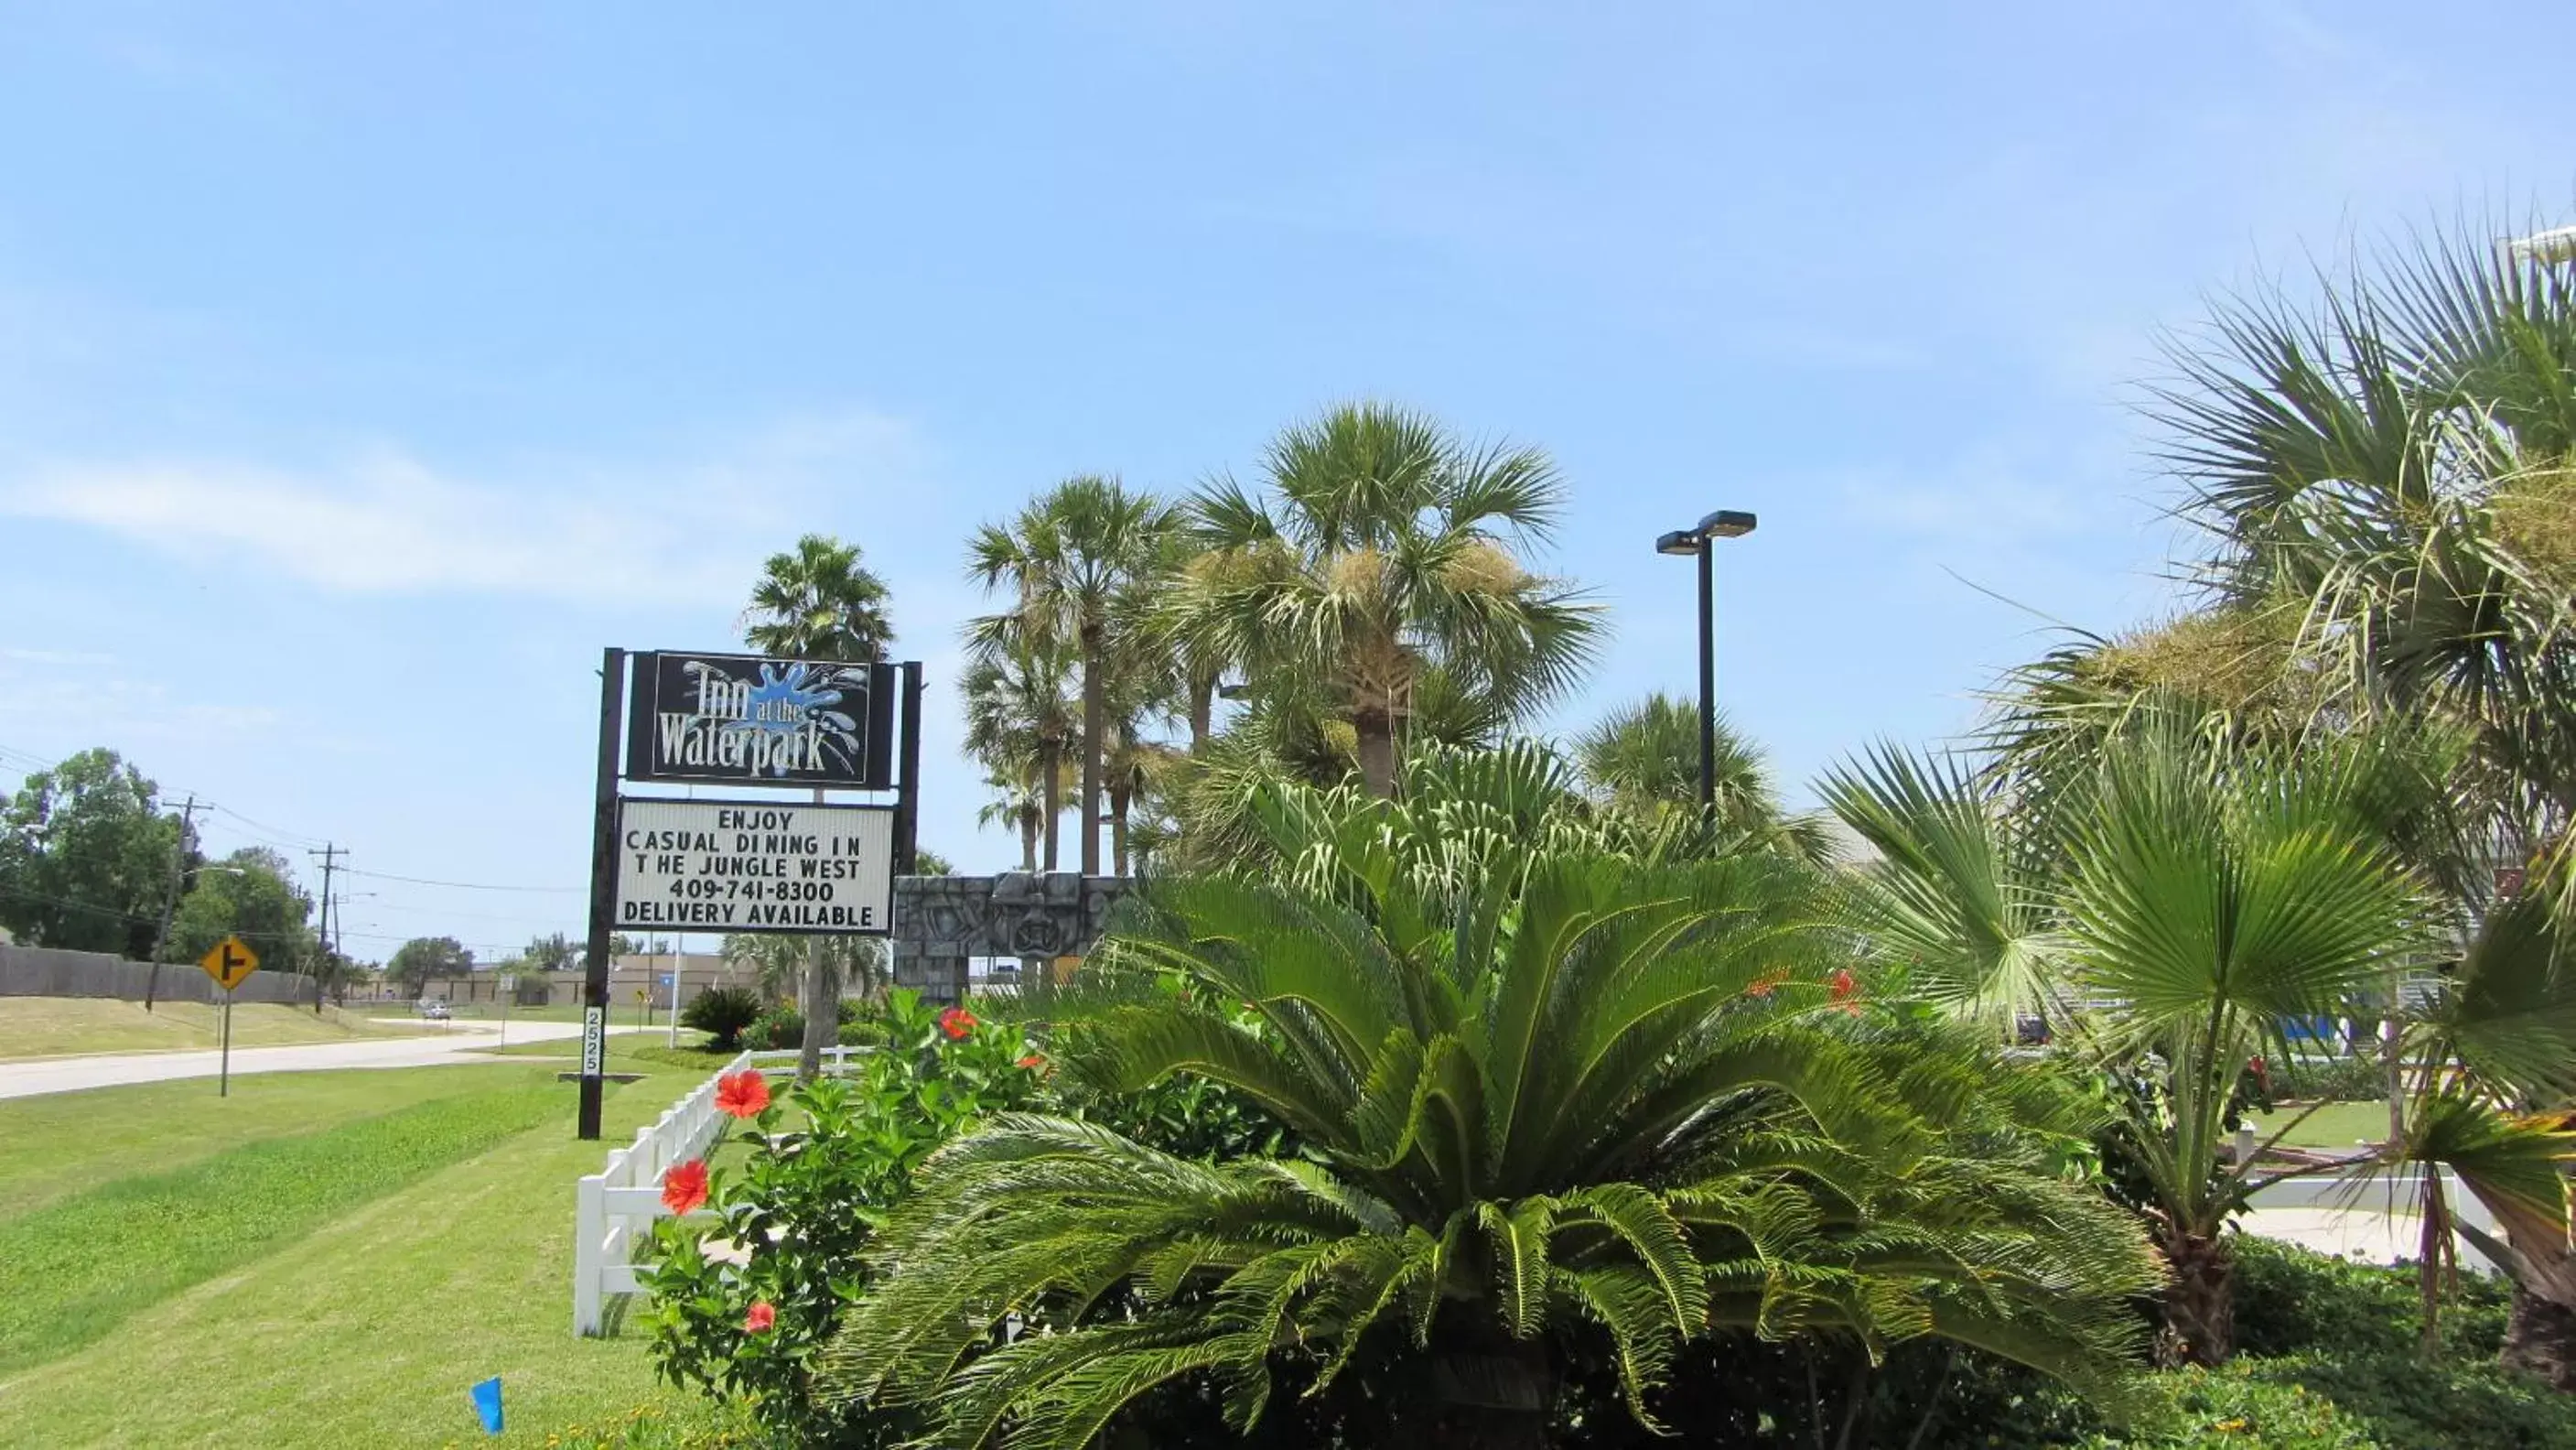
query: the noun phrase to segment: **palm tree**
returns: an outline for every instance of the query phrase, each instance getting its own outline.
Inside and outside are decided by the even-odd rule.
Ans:
[[[1049,640],[1015,629],[981,629],[960,682],[966,717],[966,753],[1007,778],[1025,777],[1035,783],[1037,812],[1033,818],[1043,831],[1043,870],[1054,871],[1059,867],[1063,759],[1078,730],[1077,703],[1072,699],[1072,653]]]
[[[2149,1187],[2154,1238],[2175,1274],[2165,1297],[2159,1355],[2169,1362],[2219,1363],[2233,1350],[2232,1287],[2225,1223],[2265,1181],[2256,1156],[2222,1158],[2231,1103],[2249,1057],[2288,1050],[2281,1023],[2343,1014],[2396,964],[2421,959],[2425,899],[2371,820],[2376,757],[2324,743],[2274,753],[2222,748],[2191,734],[2161,728],[2116,737],[2046,814],[2016,815],[2018,803],[1953,763],[1920,762],[1888,750],[1828,778],[1827,800],[1882,858],[1846,882],[1848,919],[1874,958],[1926,997],[1973,1016],[2035,1006],[2049,1011],[2088,1053],[2130,1084],[2124,1137]]]
[[[2072,1377],[2108,1377],[2137,1336],[2123,1299],[2157,1280],[2143,1237],[2107,1200],[2048,1171],[2049,1150],[2099,1116],[2081,1097],[1957,1034],[1870,1021],[1822,983],[1831,939],[1808,929],[1812,874],[1764,854],[1657,869],[1582,854],[1549,857],[1511,885],[1491,881],[1448,916],[1395,873],[1369,871],[1357,901],[1260,878],[1168,878],[1076,980],[1055,1047],[1065,1071],[1122,1092],[1186,1071],[1227,1084],[1294,1131],[1305,1153],[1211,1164],[1175,1158],[1092,1124],[1009,1116],[935,1154],[872,1256],[885,1275],[823,1359],[824,1393],[932,1408],[934,1444],[1073,1450],[1137,1395],[1180,1376],[1212,1384],[1238,1430],[1259,1419],[1280,1373],[1319,1393],[1389,1357],[1405,1381],[1376,1389],[1435,1444],[1542,1446],[1568,1347],[1607,1340],[1632,1414],[1651,1426],[1654,1394],[1682,1343],[1707,1336],[1854,1334],[1874,1343],[1935,1334]]]
[[[1044,797],[1031,772],[1012,773],[998,767],[988,770],[984,782],[993,797],[977,811],[978,826],[1006,825],[1016,830],[1022,843],[1022,872],[1036,872],[1039,868],[1040,823],[1044,815]]]
[[[774,657],[874,663],[883,661],[894,636],[886,614],[888,594],[883,582],[862,566],[859,547],[811,533],[800,538],[794,549],[767,559],[743,619],[748,645]],[[809,940],[804,1002],[805,1029],[799,1059],[799,1076],[810,1079],[820,1073],[822,1051],[836,1037],[838,982],[829,955],[819,937]]]
[[[1469,446],[1423,415],[1372,403],[1341,406],[1283,432],[1270,446],[1258,492],[1225,480],[1203,488],[1191,503],[1189,529],[1202,557],[1172,579],[1167,606],[1176,631],[1211,658],[1243,661],[1257,690],[1308,680],[1319,682],[1354,734],[1358,768],[1371,791],[1390,794],[1421,687],[1434,669],[1511,717],[1523,716],[1570,686],[1588,664],[1603,629],[1599,611],[1565,581],[1529,573],[1509,545],[1546,538],[1562,501],[1562,486],[1549,459],[1537,449]]]
[[[1605,806],[1650,817],[1699,812],[1699,717],[1696,707],[1658,692],[1606,716],[1574,741],[1574,756],[1590,792]],[[1820,862],[1831,852],[1818,819],[1788,814],[1781,805],[1761,752],[1719,714],[1715,727],[1714,821],[1721,834],[1774,844]]]
[[[989,588],[1006,587],[1017,597],[1010,612],[979,624],[979,638],[1007,635],[1078,649],[1083,672],[1082,781],[1080,794],[1081,868],[1086,876],[1101,872],[1099,835],[1113,665],[1142,626],[1115,606],[1154,572],[1164,553],[1172,515],[1146,494],[1128,492],[1117,480],[1085,475],[1066,480],[1025,507],[1008,525],[984,525],[969,542],[969,574]]]
[[[2576,910],[2576,874],[2559,869],[2576,819],[2576,485],[2576,269],[2463,232],[2381,251],[2347,276],[2319,276],[2321,306],[2261,295],[2221,308],[2212,327],[2174,348],[2180,381],[2160,398],[2171,460],[2189,489],[2183,516],[2200,526],[2209,549],[2199,571],[2220,607],[2280,611],[2296,622],[2292,656],[2345,718],[2443,721],[2467,732],[2474,752],[2454,781],[2455,798],[2483,821],[2484,849],[2453,859],[2455,912],[2474,926],[2499,868],[2556,883],[2560,916]],[[2508,1358],[2576,1367],[2576,1255],[2564,1241],[2524,1256]],[[2564,1094],[2531,1105],[2567,1106]]]

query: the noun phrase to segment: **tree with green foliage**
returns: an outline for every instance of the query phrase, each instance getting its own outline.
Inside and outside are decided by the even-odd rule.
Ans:
[[[860,547],[819,535],[802,536],[793,551],[772,555],[766,562],[744,617],[747,644],[777,658],[874,663],[884,661],[895,636],[887,614],[888,592],[881,580],[863,566]],[[818,939],[809,950],[804,991],[806,1030],[800,1053],[799,1075],[810,1079],[820,1072],[822,1051],[831,1044],[839,980]]]
[[[2181,568],[2204,587],[2194,611],[2149,630],[2081,640],[2014,675],[1998,698],[1990,738],[2019,809],[2044,812],[2059,783],[2083,779],[2103,741],[2142,717],[2170,717],[2214,740],[2292,749],[2349,732],[2413,738],[2432,784],[2379,814],[2383,841],[2415,875],[2454,969],[2433,984],[2430,1011],[2411,1015],[2393,984],[2377,995],[2388,1062],[2452,1061],[2463,1037],[2518,1037],[2518,1055],[2576,1060],[2576,981],[2532,942],[2556,939],[2507,883],[2543,883],[2558,919],[2576,910],[2576,876],[2565,857],[2576,814],[2576,452],[2576,267],[2468,232],[2435,232],[2357,256],[2349,271],[2319,273],[2309,297],[2268,289],[2222,303],[2210,325],[2175,336],[2175,380],[2155,402],[2195,546]],[[2491,1055],[2392,1084],[2392,1156],[2411,1163],[2447,1151],[2517,1237],[2500,1258],[2521,1286],[2507,1357],[2576,1392],[2576,1258],[2563,1231],[2565,1184],[2548,1212],[2526,1221],[2518,1200],[2550,1198],[2525,1174],[2530,1132],[2576,1104],[2569,1084],[2502,1074]],[[2439,1199],[2426,1203],[2428,1226],[2447,1219]]]
[[[1881,858],[1844,882],[1846,920],[1866,952],[1923,998],[1993,1027],[2026,1010],[2048,1014],[2064,1036],[2123,1083],[2124,1141],[2144,1181],[2155,1238],[2176,1276],[2166,1294],[2160,1352],[2169,1363],[2220,1363],[2233,1349],[2228,1221],[2273,1173],[2229,1150],[2231,1118],[2250,1058],[2289,1054],[2286,1024],[2347,1014],[2398,970],[2435,960],[2432,899],[2387,840],[2385,808],[2422,763],[2371,740],[2340,736],[2264,751],[2165,724],[2111,736],[2082,778],[2057,781],[2044,809],[1961,766],[1883,750],[1827,779],[1828,802]],[[2544,1128],[2444,1111],[2447,1158],[2503,1215],[2508,1207],[2566,1234],[2564,1195],[2532,1192],[2524,1166],[2568,1147]],[[2527,1054],[2539,1021],[2516,1022]],[[2298,1121],[2293,1115],[2260,1146],[2265,1153]],[[2511,1043],[2515,1032],[2499,1024],[2484,1040]]]
[[[282,971],[305,971],[317,965],[321,947],[310,923],[314,899],[292,880],[290,863],[277,851],[254,847],[235,851],[218,862],[203,864],[189,873],[189,885],[174,914],[170,930],[170,956],[180,962],[196,962],[227,936],[238,936],[260,954],[265,968]]]
[[[173,886],[180,836],[178,823],[159,814],[156,786],[109,749],[80,751],[49,769],[31,774],[0,814],[0,921],[21,944],[112,953],[139,960],[150,956],[159,919]]]
[[[1528,572],[1516,551],[1551,534],[1564,492],[1551,460],[1536,448],[1470,444],[1425,415],[1375,402],[1339,406],[1282,432],[1268,448],[1258,489],[1224,479],[1201,490],[1189,504],[1187,530],[1199,557],[1166,583],[1163,605],[1172,633],[1208,658],[1243,661],[1254,691],[1318,689],[1350,735],[1359,772],[1373,794],[1390,795],[1426,686],[1437,672],[1453,690],[1510,719],[1524,718],[1569,688],[1592,658],[1604,628],[1598,609],[1566,581]]]
[[[1079,739],[1079,704],[1073,694],[1074,653],[1056,642],[1016,628],[979,630],[960,683],[964,706],[967,754],[1000,776],[1025,780],[1030,799],[1017,815],[1025,844],[1036,861],[1028,869],[1058,869],[1062,810],[1062,769],[1066,749]]]
[[[1162,643],[1150,630],[1137,600],[1167,556],[1175,515],[1147,493],[1128,491],[1117,479],[1086,475],[1068,479],[1029,503],[1007,524],[980,527],[969,541],[969,575],[989,588],[1006,590],[1011,607],[972,626],[977,651],[1069,651],[1081,666],[1081,783],[1076,807],[1080,869],[1086,877],[1101,873],[1100,835],[1113,695],[1140,694],[1132,675],[1159,677],[1167,672]]]
[[[1606,716],[1576,739],[1572,751],[1588,790],[1605,806],[1651,817],[1670,812],[1696,813],[1699,809],[1700,725],[1697,707],[1658,692]],[[1781,804],[1760,749],[1736,731],[1722,713],[1715,720],[1714,812],[1717,829],[1728,836],[1775,845],[1821,861],[1828,850],[1817,820],[1789,814]]]
[[[464,977],[474,969],[473,953],[454,938],[442,936],[411,939],[399,947],[384,966],[384,977],[417,996],[430,979]]]
[[[934,1154],[868,1256],[887,1276],[852,1309],[820,1380],[827,1393],[934,1412],[933,1444],[1075,1450],[1139,1395],[1174,1379],[1206,1385],[1238,1430],[1256,1422],[1282,1378],[1322,1395],[1347,1373],[1427,1444],[1541,1446],[1570,1351],[1604,1345],[1617,1364],[1628,1412],[1646,1423],[1680,1346],[1705,1337],[1851,1335],[1873,1344],[1938,1335],[2094,1383],[2115,1379],[2138,1333],[2124,1300],[2157,1281],[2152,1254],[2125,1215],[2057,1170],[2101,1112],[2051,1073],[2017,1068],[1962,1032],[1875,1015],[1835,970],[1835,937],[1814,929],[1814,873],[1766,852],[1660,867],[1583,853],[1540,855],[1515,879],[1486,878],[1452,904],[1423,893],[1368,822],[1339,841],[1340,883],[1328,892],[1254,876],[1159,879],[1056,1010],[1059,1072],[1122,1093],[1191,1073],[1237,1091],[1298,1137],[1298,1156],[1188,1161],[1087,1122],[1010,1115]]]

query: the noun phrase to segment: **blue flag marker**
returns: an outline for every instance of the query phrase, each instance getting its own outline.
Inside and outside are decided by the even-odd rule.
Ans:
[[[503,1431],[504,1419],[501,1378],[497,1376],[471,1386],[471,1397],[485,1432],[489,1435],[500,1435]]]

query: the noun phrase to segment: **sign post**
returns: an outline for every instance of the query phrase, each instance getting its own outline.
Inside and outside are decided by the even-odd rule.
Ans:
[[[200,958],[199,966],[224,990],[220,1028],[219,1097],[228,1097],[230,1027],[235,989],[260,967],[256,953],[237,936],[228,936]]]
[[[589,925],[585,969],[579,1137],[599,1139],[613,934],[620,931],[889,936],[894,874],[911,869],[917,836],[921,665],[784,659],[750,654],[603,651]],[[620,782],[671,782],[812,795],[807,800],[620,798]],[[829,790],[895,792],[892,806],[827,804]],[[679,960],[665,977],[670,1038],[678,1036]],[[650,976],[641,1020],[649,1026]]]
[[[600,1139],[603,1093],[604,1040],[609,992],[609,950],[614,917],[618,862],[616,851],[617,787],[626,651],[612,646],[604,650],[601,672],[601,707],[594,809],[594,846],[585,964],[583,1029],[577,1136],[584,1141]]]

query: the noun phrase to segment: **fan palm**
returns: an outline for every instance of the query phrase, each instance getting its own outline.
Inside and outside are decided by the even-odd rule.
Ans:
[[[1848,917],[1870,953],[1930,997],[1971,1015],[2040,1004],[2140,1091],[2124,1097],[2125,1137],[2146,1179],[2156,1242],[2176,1274],[2165,1300],[2160,1352],[2169,1360],[2215,1364],[2232,1351],[2232,1293],[2224,1225],[2262,1181],[2254,1158],[2221,1160],[2232,1098],[2250,1056],[2286,1050],[2282,1022],[2338,1014],[2423,946],[2421,893],[2371,822],[2372,756],[2322,747],[2269,753],[2213,748],[2203,736],[2161,729],[2115,738],[2049,814],[2015,819],[2014,805],[1960,767],[1882,751],[1829,779],[1828,800],[1883,858],[1845,884]],[[2093,1012],[2069,1012],[2070,999],[2093,1003]]]
[[[2079,1098],[1955,1035],[1889,1029],[1828,998],[1829,939],[1809,929],[1812,875],[1766,854],[1655,869],[1612,857],[1560,854],[1445,906],[1419,892],[1364,820],[1337,846],[1359,899],[1264,879],[1204,877],[1160,881],[1078,981],[1059,1018],[1059,1062],[1104,1087],[1128,1092],[1183,1071],[1229,1084],[1296,1132],[1306,1156],[1209,1164],[1178,1159],[1089,1124],[1010,1117],[941,1151],[878,1243],[885,1277],[825,1360],[832,1393],[937,1407],[936,1444],[1081,1447],[1134,1397],[1178,1376],[1213,1382],[1238,1428],[1259,1418],[1281,1371],[1321,1396],[1351,1366],[1390,1363],[1384,1401],[1412,1407],[1447,1444],[1541,1445],[1565,1346],[1597,1336],[1613,1348],[1631,1413],[1652,1424],[1652,1394],[1683,1341],[1728,1333],[1853,1335],[1872,1345],[1936,1334],[2072,1376],[2111,1374],[2135,1333],[2121,1300],[2157,1280],[2143,1237],[2105,1200],[2049,1171],[2050,1153],[2097,1120]],[[1012,1315],[1039,1331],[999,1342]]]
[[[1174,515],[1148,495],[1127,491],[1116,479],[1082,476],[1067,480],[1029,504],[1006,525],[985,525],[969,541],[969,574],[990,588],[1005,587],[1017,597],[1009,612],[978,624],[979,638],[1013,637],[1077,650],[1082,668],[1082,767],[1079,809],[1081,869],[1085,875],[1099,875],[1104,761],[1110,732],[1109,703],[1117,688],[1110,675],[1123,656],[1142,654],[1124,637],[1143,633],[1143,622],[1117,606],[1162,564]]]
[[[1612,807],[1650,817],[1699,811],[1699,716],[1695,707],[1657,692],[1603,718],[1574,742],[1574,756],[1593,796]],[[1792,816],[1781,807],[1760,750],[1734,730],[1721,713],[1715,721],[1714,821],[1720,833],[1731,837],[1776,844],[1821,862],[1829,849],[1816,820]]]
[[[743,620],[748,645],[774,657],[874,663],[883,661],[894,636],[886,611],[888,589],[862,565],[860,547],[820,535],[801,536],[793,550],[769,557],[755,586]],[[820,1073],[822,1051],[836,1039],[838,980],[820,938],[810,940],[803,1006],[805,1025],[799,1060],[799,1074],[809,1080]]]
[[[1039,841],[1045,800],[1032,771],[1010,772],[1000,768],[988,769],[984,782],[993,797],[977,811],[978,826],[1001,825],[1014,829],[1020,838],[1022,851],[1021,871],[1032,872],[1039,870]]]
[[[1175,632],[1206,657],[1244,661],[1256,690],[1316,683],[1353,730],[1358,768],[1372,793],[1390,794],[1421,686],[1434,668],[1512,717],[1538,707],[1579,678],[1603,631],[1599,611],[1566,582],[1528,572],[1509,544],[1546,538],[1562,502],[1562,486],[1548,458],[1536,449],[1469,446],[1423,415],[1374,403],[1340,406],[1280,434],[1269,447],[1259,491],[1224,480],[1202,489],[1189,506],[1189,531],[1201,557],[1173,577],[1166,606]]]
[[[1059,866],[1062,770],[1065,748],[1077,738],[1077,705],[1071,698],[1071,652],[1042,637],[1011,630],[987,632],[974,643],[960,683],[966,718],[965,751],[1005,778],[1027,777],[1035,782],[1037,796],[1035,822],[1043,828],[1043,868],[1053,872]]]
[[[2175,349],[2181,377],[2158,408],[2174,432],[2169,454],[2191,491],[2184,511],[2211,543],[2203,574],[2220,601],[2251,606],[2284,602],[2299,621],[2297,654],[2352,716],[2444,720],[2468,730],[2476,755],[2457,780],[2457,798],[2485,817],[2487,842],[2448,883],[2472,922],[2499,866],[2557,882],[2561,915],[2576,909],[2576,877],[2553,869],[2576,812],[2576,408],[2576,270],[2545,250],[2496,248],[2483,236],[2458,235],[2382,252],[2348,278],[2320,277],[2323,304],[2311,309],[2263,296],[2222,309],[2209,332]],[[2509,1356],[2576,1367],[2576,1261],[2564,1244],[2525,1259]]]

